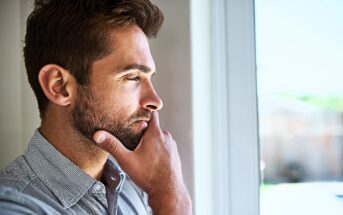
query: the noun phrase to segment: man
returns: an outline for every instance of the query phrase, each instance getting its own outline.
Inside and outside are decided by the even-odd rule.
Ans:
[[[157,111],[162,108],[162,102],[152,86],[151,79],[155,72],[155,66],[149,49],[148,38],[156,35],[163,21],[163,15],[159,9],[148,0],[36,0],[34,9],[27,21],[27,30],[25,40],[24,55],[28,78],[37,98],[41,119],[41,126],[35,133],[25,154],[19,157],[0,174],[0,206],[1,214],[162,214],[191,214],[191,201],[182,179],[181,164],[176,144],[169,132],[161,131]]]

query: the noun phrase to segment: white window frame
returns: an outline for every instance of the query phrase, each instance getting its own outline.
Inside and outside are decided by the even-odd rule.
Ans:
[[[233,215],[259,215],[259,187],[260,181],[257,99],[255,49],[254,5],[254,0],[191,0],[192,76],[193,106],[194,173],[195,183],[194,206],[195,214],[200,215],[204,214]]]

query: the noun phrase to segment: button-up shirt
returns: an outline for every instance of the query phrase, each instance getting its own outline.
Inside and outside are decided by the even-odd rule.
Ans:
[[[76,165],[59,152],[56,148],[45,139],[37,129],[24,155],[20,156],[5,169],[1,171],[0,176],[0,210],[16,210],[16,204],[20,210],[38,208],[48,213],[61,214],[126,214],[130,215],[133,214],[152,214],[150,207],[148,205],[147,195],[131,181],[129,177],[123,172],[113,159],[109,158],[106,163],[101,181],[96,180],[85,173]]]

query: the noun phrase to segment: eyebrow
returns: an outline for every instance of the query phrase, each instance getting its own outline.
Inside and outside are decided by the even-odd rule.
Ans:
[[[153,70],[152,69],[144,65],[140,64],[131,64],[126,66],[122,69],[122,73],[123,72],[131,70],[139,70],[145,73],[149,73]]]

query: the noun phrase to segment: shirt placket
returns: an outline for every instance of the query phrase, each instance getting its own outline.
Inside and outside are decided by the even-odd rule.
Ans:
[[[121,191],[122,187],[126,177],[125,173],[121,172],[120,174],[119,172],[119,179],[120,177],[119,183],[116,183],[116,185],[114,195],[114,211],[115,213],[113,214],[117,214],[118,208],[118,203],[119,195]]]
[[[120,192],[126,176],[125,174],[121,172],[119,173],[116,171],[112,171],[112,174],[105,177],[106,183],[107,181],[106,192],[107,192],[106,195],[109,207],[108,210],[109,214],[117,214],[118,208],[118,202],[119,194]]]
[[[100,183],[102,182],[96,181],[98,182],[95,182],[93,186],[92,186],[90,190],[90,194],[93,196],[97,203],[98,203],[102,206],[104,214],[106,214],[107,208],[108,210],[108,205],[106,197],[106,190],[104,184]]]

